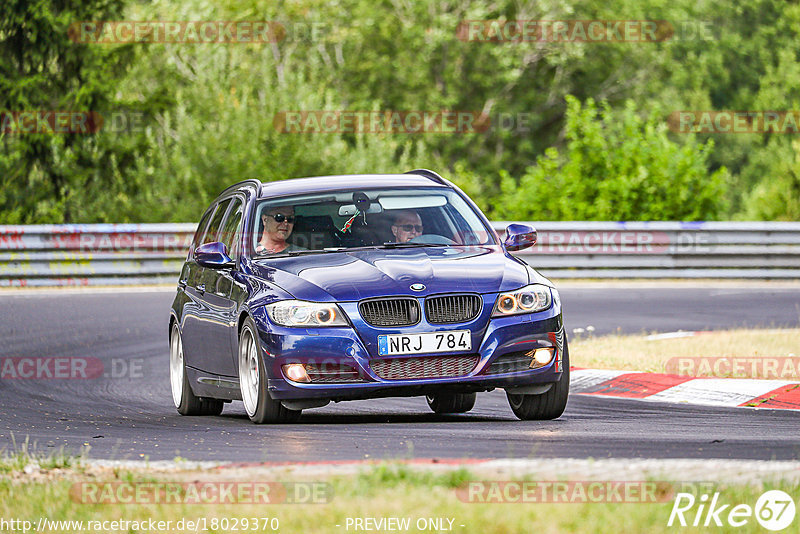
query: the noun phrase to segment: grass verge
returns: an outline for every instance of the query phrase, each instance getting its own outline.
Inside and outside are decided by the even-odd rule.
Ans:
[[[315,479],[330,488],[330,498],[315,504],[190,504],[186,503],[86,504],[74,489],[86,477],[82,475],[44,482],[13,480],[6,475],[0,475],[0,518],[27,521],[37,526],[40,518],[47,518],[50,532],[100,531],[105,532],[150,532],[153,524],[164,521],[158,531],[195,531],[203,528],[178,528],[181,521],[205,522],[206,532],[299,532],[332,533],[367,531],[355,528],[355,520],[396,518],[408,521],[406,529],[374,528],[370,531],[443,532],[502,534],[529,532],[553,533],[572,532],[674,532],[676,526],[666,526],[674,503],[672,496],[660,502],[563,502],[559,503],[519,502],[505,503],[469,502],[465,488],[477,478],[463,467],[443,473],[415,470],[401,464],[381,464],[364,469],[356,476],[328,476]],[[719,492],[719,504],[746,504],[753,507],[764,490],[779,489],[796,498],[800,493],[800,484],[779,481],[772,484],[703,486],[702,493]],[[92,484],[152,484],[154,477],[140,473],[110,472],[107,477],[91,478]],[[745,530],[728,526],[714,528],[715,532],[757,531],[756,518],[751,517]],[[206,472],[188,472],[182,479],[197,482],[210,475]],[[697,510],[696,506],[684,516],[691,522]],[[52,521],[71,521],[80,523],[53,525]],[[113,524],[115,520],[129,521],[125,524]]]
[[[11,435],[13,451],[0,450],[0,475],[6,475],[18,473],[45,472],[64,469],[80,469],[88,449],[80,457],[66,452],[63,447],[46,453],[39,451],[31,445],[28,437],[21,443],[17,443],[13,432]]]
[[[736,359],[743,363],[738,369],[730,365],[718,367],[719,373],[712,374],[719,377],[762,378],[793,380],[800,378],[800,329],[780,329],[746,330],[735,330],[707,332],[688,337],[648,339],[645,335],[614,335],[593,337],[573,336],[570,341],[571,366],[600,369],[613,369],[662,373],[675,371],[668,363],[672,358],[690,358],[699,361],[692,369],[701,371],[700,359],[717,358]],[[775,366],[763,365],[763,360],[778,359]],[[761,360],[762,365],[754,365],[749,360]],[[707,373],[698,373],[703,377]]]

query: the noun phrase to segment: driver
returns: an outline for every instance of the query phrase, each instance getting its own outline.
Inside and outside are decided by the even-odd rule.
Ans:
[[[281,252],[287,252],[305,249],[286,242],[286,240],[292,232],[294,226],[295,218],[294,208],[291,206],[283,206],[273,208],[261,214],[262,221],[264,225],[264,230],[255,250],[257,254],[273,254]]]
[[[395,215],[391,228],[392,233],[395,238],[395,242],[400,243],[404,243],[408,242],[414,238],[423,234],[423,227],[421,217],[414,210],[402,210]]]

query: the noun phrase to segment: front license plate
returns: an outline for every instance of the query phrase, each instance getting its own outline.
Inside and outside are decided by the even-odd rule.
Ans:
[[[455,331],[439,332],[416,334],[402,334],[382,335],[378,336],[379,356],[404,354],[471,351],[471,332],[467,330],[457,330]]]

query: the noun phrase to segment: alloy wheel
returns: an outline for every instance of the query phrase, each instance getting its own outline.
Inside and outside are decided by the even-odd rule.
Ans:
[[[245,326],[243,330],[239,350],[239,364],[240,386],[243,402],[248,416],[254,416],[258,407],[258,402],[260,383],[260,374],[257,349],[256,344],[249,326]]]

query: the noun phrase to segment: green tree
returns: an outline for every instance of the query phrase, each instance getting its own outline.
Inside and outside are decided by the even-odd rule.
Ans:
[[[267,181],[304,176],[335,174],[402,172],[418,166],[440,167],[437,159],[429,155],[420,137],[344,132],[299,134],[282,132],[276,122],[284,111],[307,110],[378,109],[376,102],[365,102],[363,106],[348,107],[347,98],[329,84],[337,37],[323,33],[320,41],[313,40],[308,33],[288,33],[287,38],[276,43],[242,44],[147,44],[137,49],[137,60],[118,89],[125,100],[147,107],[159,95],[168,94],[176,103],[154,112],[144,131],[136,134],[143,139],[135,164],[119,171],[119,182],[128,188],[95,212],[110,212],[113,205],[116,221],[179,221],[196,220],[214,197],[233,182],[252,177]],[[184,0],[179,8],[192,12],[192,20],[274,20],[283,23],[291,32],[318,19],[307,15],[300,4],[281,6],[266,2],[240,3],[235,6],[204,0]],[[173,20],[181,18],[172,3],[155,3],[133,7],[130,16],[137,20]]]
[[[796,110],[800,104],[800,63],[797,52],[800,5],[782,0],[605,0],[523,0],[398,2],[393,0],[289,0],[155,0],[146,3],[121,0],[10,0],[0,5],[0,110],[50,110],[137,111],[144,117],[139,129],[90,135],[0,135],[0,222],[125,221],[195,220],[210,198],[232,181],[252,176],[267,180],[315,174],[401,171],[413,167],[435,168],[461,185],[493,216],[542,213],[549,218],[796,218],[795,148],[789,135],[688,135],[665,132],[661,125],[672,110]],[[186,44],[84,45],[68,41],[68,24],[81,20],[270,20],[283,22],[291,32],[280,42],[261,44]],[[449,134],[280,134],[272,123],[281,110],[480,110],[492,116],[492,127],[484,132]],[[675,36],[663,42],[472,42],[459,39],[456,31],[463,20],[666,20],[677,29]],[[591,203],[524,208],[516,194],[532,191],[592,199]],[[568,94],[588,105],[568,108]],[[317,22],[320,33],[302,32]],[[592,112],[589,101],[604,103]]]
[[[116,81],[123,75],[130,59],[130,50],[124,46],[111,49],[73,43],[69,37],[69,25],[76,21],[121,18],[124,5],[122,0],[90,0],[54,1],[6,0],[0,4],[0,111],[5,112],[6,128],[0,133],[2,190],[0,197],[0,223],[68,222],[74,219],[92,184],[108,185],[105,162],[113,158],[114,148],[93,134],[19,133],[8,118],[21,111],[45,112],[61,111],[106,113],[117,106],[114,95]]]

